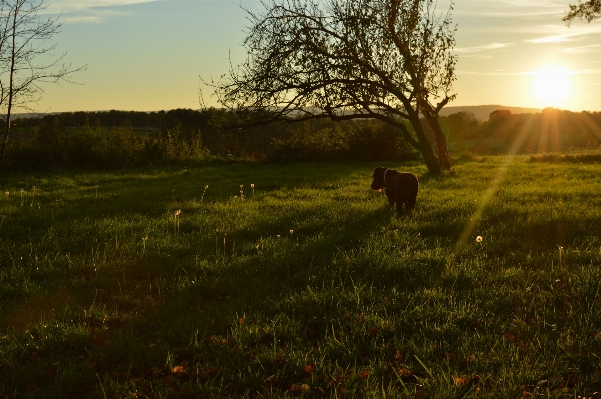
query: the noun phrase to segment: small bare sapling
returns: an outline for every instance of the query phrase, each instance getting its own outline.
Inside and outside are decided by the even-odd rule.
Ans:
[[[181,210],[178,210],[174,212],[174,231],[176,235],[178,234],[180,222],[181,214]]]
[[[209,186],[207,185],[205,185],[201,198],[201,203],[202,205],[205,193]]]
[[[33,207],[36,191],[36,186],[33,186],[32,189],[33,193],[32,196],[32,200],[30,206]]]

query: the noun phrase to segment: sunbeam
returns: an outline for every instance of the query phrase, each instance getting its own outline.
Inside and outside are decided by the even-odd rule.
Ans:
[[[522,127],[518,133],[502,163],[491,182],[487,190],[483,194],[476,210],[462,232],[459,239],[456,244],[454,250],[454,256],[460,255],[467,242],[474,239],[473,234],[481,219],[483,213],[489,204],[494,195],[497,191],[505,176],[510,165],[514,162],[516,154],[523,145],[535,120],[535,116],[530,116]]]

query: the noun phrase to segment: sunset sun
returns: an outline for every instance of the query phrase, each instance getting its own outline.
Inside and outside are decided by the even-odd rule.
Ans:
[[[549,66],[533,72],[533,96],[541,107],[565,107],[571,93],[570,86],[570,73],[568,69],[561,67],[553,66]]]

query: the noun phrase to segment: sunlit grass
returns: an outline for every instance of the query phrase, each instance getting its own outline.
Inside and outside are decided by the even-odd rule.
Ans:
[[[397,218],[382,195],[368,189],[374,164],[315,164],[280,166],[242,164],[135,170],[110,173],[56,173],[3,177],[0,189],[5,194],[0,232],[0,394],[11,398],[16,392],[26,397],[166,397],[175,395],[196,397],[281,397],[299,395],[335,397],[470,397],[520,397],[540,393],[554,397],[590,394],[599,390],[601,254],[601,176],[596,163],[538,162],[519,156],[508,163],[505,157],[467,158],[455,161],[457,176],[432,178],[420,164],[386,165],[414,173],[421,179],[417,207],[412,216]]]

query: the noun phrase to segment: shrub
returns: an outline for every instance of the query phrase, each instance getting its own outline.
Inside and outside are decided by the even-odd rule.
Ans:
[[[151,163],[169,162],[187,160],[202,160],[210,155],[202,145],[201,135],[197,133],[186,137],[180,133],[178,128],[151,135],[141,135],[134,133],[129,122],[118,128],[108,128],[97,123],[92,127],[88,125],[74,128],[65,128],[56,118],[54,123],[43,122],[36,128],[32,138],[13,141],[6,157],[6,166],[15,169],[38,169],[53,166],[76,168],[111,169],[144,165]]]
[[[320,122],[305,122],[298,126],[288,138],[277,138],[272,140],[273,148],[268,157],[271,161],[325,161],[338,160],[361,161],[398,161],[415,158],[416,154],[401,138],[399,132],[389,125],[376,121],[345,122],[347,123]]]

